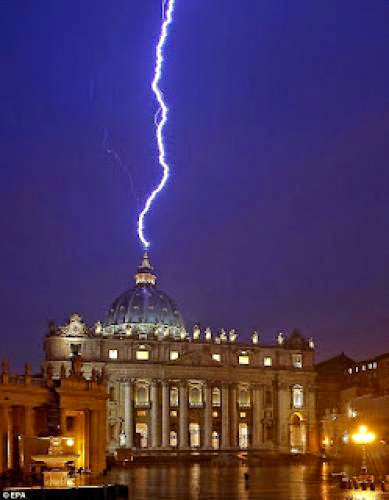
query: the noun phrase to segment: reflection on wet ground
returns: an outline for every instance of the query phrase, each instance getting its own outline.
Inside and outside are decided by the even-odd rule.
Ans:
[[[293,465],[265,466],[231,465],[226,466],[206,464],[159,465],[138,465],[128,469],[115,469],[111,471],[108,477],[110,481],[129,485],[129,499],[214,499],[218,498],[247,500],[256,499],[322,500],[368,500],[389,498],[389,494],[384,494],[380,492],[340,490],[338,479],[331,477],[331,468],[327,463],[316,465]],[[245,479],[245,473],[249,474],[249,479]]]

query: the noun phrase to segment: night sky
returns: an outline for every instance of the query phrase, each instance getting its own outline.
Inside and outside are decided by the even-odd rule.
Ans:
[[[151,259],[157,269],[160,287],[176,300],[190,329],[195,321],[216,328],[235,328],[244,340],[257,328],[269,343],[279,330],[287,332],[296,327],[316,341],[319,360],[343,352],[361,358],[389,351],[389,3],[385,0],[295,0],[176,0],[174,23],[169,37],[162,85],[171,110],[165,138],[173,174],[146,221],[146,234],[152,239]],[[0,251],[1,357],[9,357],[13,369],[20,370],[26,360],[38,367],[42,357],[42,342],[50,318],[62,325],[71,313],[77,310],[90,324],[103,317],[113,299],[132,285],[141,250],[136,237],[137,197],[141,201],[159,179],[153,123],[156,104],[149,86],[154,62],[154,46],[160,26],[160,0],[6,0],[1,3],[0,154]],[[123,162],[108,151],[112,147]]]

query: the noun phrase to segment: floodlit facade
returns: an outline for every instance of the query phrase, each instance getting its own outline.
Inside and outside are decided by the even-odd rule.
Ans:
[[[107,421],[108,452],[113,454],[117,449],[172,450],[229,450],[233,449],[266,450],[287,453],[304,453],[317,451],[316,431],[314,348],[312,340],[307,340],[296,330],[288,336],[277,334],[275,345],[262,345],[259,333],[253,332],[250,343],[239,343],[236,330],[220,330],[216,335],[208,328],[203,331],[196,325],[190,335],[186,330],[183,319],[175,303],[157,287],[154,270],[146,253],[135,275],[135,286],[118,297],[109,309],[106,321],[89,328],[76,313],[64,327],[57,327],[52,323],[45,341],[46,369],[49,365],[55,377],[68,370],[73,355],[81,353],[84,363],[84,373],[88,377],[94,372],[104,371],[108,386]]]

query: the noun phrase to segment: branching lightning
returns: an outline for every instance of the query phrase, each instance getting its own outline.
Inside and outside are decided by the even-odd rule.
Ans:
[[[159,163],[163,170],[163,174],[160,182],[147,198],[143,209],[140,213],[138,219],[138,226],[137,230],[139,238],[146,250],[150,245],[150,241],[147,240],[144,234],[144,220],[146,215],[149,211],[152,203],[156,196],[164,187],[169,176],[170,167],[167,162],[165,154],[165,148],[163,136],[163,130],[166,123],[169,110],[164,100],[163,93],[159,87],[159,83],[162,75],[162,64],[164,60],[163,53],[163,49],[168,33],[168,28],[172,21],[175,0],[162,0],[162,22],[160,36],[156,48],[156,59],[154,71],[154,75],[151,86],[159,106],[157,111],[154,117],[154,121],[156,129],[156,137],[159,155],[158,156]]]

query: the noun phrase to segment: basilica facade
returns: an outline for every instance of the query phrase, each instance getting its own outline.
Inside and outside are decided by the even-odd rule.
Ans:
[[[239,342],[236,330],[213,332],[208,328],[203,331],[197,326],[189,333],[174,301],[157,286],[155,273],[146,253],[135,275],[135,285],[116,299],[110,307],[105,322],[98,322],[90,329],[78,314],[73,314],[66,325],[59,327],[52,323],[44,343],[45,357],[44,368],[58,378],[70,369],[72,356],[82,356],[84,374],[88,379],[103,374],[107,384],[107,432],[108,454],[120,449],[127,450],[258,450],[286,453],[317,452],[315,402],[314,346],[312,339],[305,339],[297,330],[288,335],[277,334],[273,345],[263,344],[257,331],[252,333],[250,342]]]

